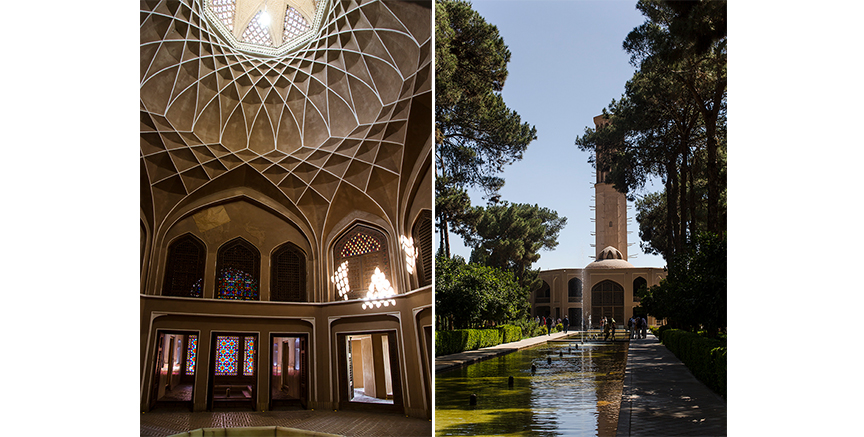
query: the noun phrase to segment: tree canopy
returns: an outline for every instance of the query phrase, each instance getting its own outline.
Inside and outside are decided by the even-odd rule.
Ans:
[[[727,262],[726,237],[702,231],[698,234],[690,245],[690,250],[676,256],[669,265],[669,275],[657,285],[641,292],[641,305],[648,313],[660,318],[666,318],[673,327],[695,330],[701,327],[707,331],[710,336],[715,336],[719,328],[726,326],[727,300],[726,296],[727,278],[726,272]]]
[[[650,238],[668,261],[672,255],[683,250],[687,242],[701,227],[720,234],[725,228],[725,113],[726,109],[725,46],[725,2],[688,2],[696,4],[685,6],[661,0],[640,0],[636,6],[647,18],[646,22],[633,30],[624,41],[623,47],[631,56],[631,63],[640,68],[626,84],[624,95],[602,111],[608,121],[603,127],[587,130],[575,141],[579,149],[592,152],[597,171],[607,172],[606,180],[634,201],[636,191],[642,188],[649,177],[658,176],[664,181],[664,212],[662,226],[653,228]],[[644,208],[640,211],[644,217],[652,217],[655,225],[660,216],[655,212],[649,214]]]
[[[488,199],[496,200],[505,180],[500,175],[506,165],[521,159],[529,143],[536,138],[536,128],[522,121],[519,115],[505,105],[501,92],[507,77],[507,64],[510,59],[510,53],[496,27],[483,19],[465,0],[436,1],[436,59],[435,66],[436,102],[435,106],[436,126],[436,177],[443,182],[436,185],[436,197],[455,198],[463,197],[459,192],[471,187],[482,190]],[[458,222],[464,211],[463,202],[448,202],[449,208],[436,209],[439,230],[442,234],[442,246],[449,243],[448,234],[452,221]],[[449,246],[444,246],[444,252],[449,256]]]
[[[475,263],[466,263],[463,258],[457,256],[452,258],[444,257],[436,257],[436,316],[439,321],[438,329],[456,329],[482,327],[488,325],[498,325],[525,317],[528,313],[528,294],[518,283],[511,272]]]
[[[471,261],[499,268],[513,273],[521,285],[531,291],[537,284],[537,273],[529,267],[540,258],[539,250],[553,250],[558,244],[557,239],[560,231],[566,225],[567,217],[560,217],[554,210],[536,205],[511,203],[505,201],[500,204],[484,207],[475,207],[476,221],[473,228],[460,230],[468,246],[472,248]]]

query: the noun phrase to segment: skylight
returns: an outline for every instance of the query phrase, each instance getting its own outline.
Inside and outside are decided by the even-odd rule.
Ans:
[[[230,44],[241,51],[254,52],[267,55],[281,55],[312,37],[313,31],[320,23],[323,13],[320,7],[328,3],[324,0],[204,0],[205,14]]]

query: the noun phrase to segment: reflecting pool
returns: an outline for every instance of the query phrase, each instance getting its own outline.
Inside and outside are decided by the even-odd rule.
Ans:
[[[497,435],[524,436],[566,436],[614,435],[616,431],[626,359],[627,342],[593,343],[580,344],[577,338],[540,345],[435,375],[435,427],[437,436],[458,435],[485,436]],[[470,405],[471,394],[476,394],[476,405]],[[510,375],[513,379],[512,387],[508,382]]]

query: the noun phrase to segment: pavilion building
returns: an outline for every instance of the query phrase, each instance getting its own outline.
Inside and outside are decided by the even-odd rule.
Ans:
[[[595,260],[582,268],[566,268],[541,271],[539,276],[543,281],[540,288],[531,295],[532,315],[560,318],[567,316],[574,330],[582,326],[598,328],[602,318],[612,316],[618,326],[626,324],[626,320],[633,316],[633,308],[640,304],[635,292],[642,287],[657,285],[666,274],[663,268],[635,267],[628,261],[627,222],[627,210],[626,197],[605,181],[607,171],[599,167],[596,172],[595,191]],[[594,120],[597,129],[609,121],[598,115]],[[649,318],[649,323],[656,324],[656,320]]]

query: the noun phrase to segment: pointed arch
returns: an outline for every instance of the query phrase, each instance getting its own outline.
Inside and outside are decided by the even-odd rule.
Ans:
[[[392,283],[393,279],[391,275],[388,238],[383,232],[363,224],[356,224],[337,241],[333,248],[333,256],[335,273],[331,280],[335,285],[336,289],[335,300],[342,300],[357,299],[365,296],[376,270],[384,275],[386,279]]]
[[[421,287],[432,284],[433,263],[432,244],[432,214],[430,210],[424,208],[418,216],[412,228],[412,238],[419,257],[415,259],[417,270],[418,285]]]
[[[169,245],[162,291],[163,296],[191,297],[200,298],[202,294],[204,272],[206,257],[206,249],[205,244],[191,233],[187,233],[177,239]]]
[[[216,285],[215,298],[220,299],[253,300],[259,300],[260,274],[260,253],[256,247],[241,237],[237,237],[221,246],[217,252]]]
[[[286,242],[277,248],[271,257],[270,297],[270,301],[297,302],[308,302],[308,297],[306,291],[306,254],[298,247],[292,243]]]

